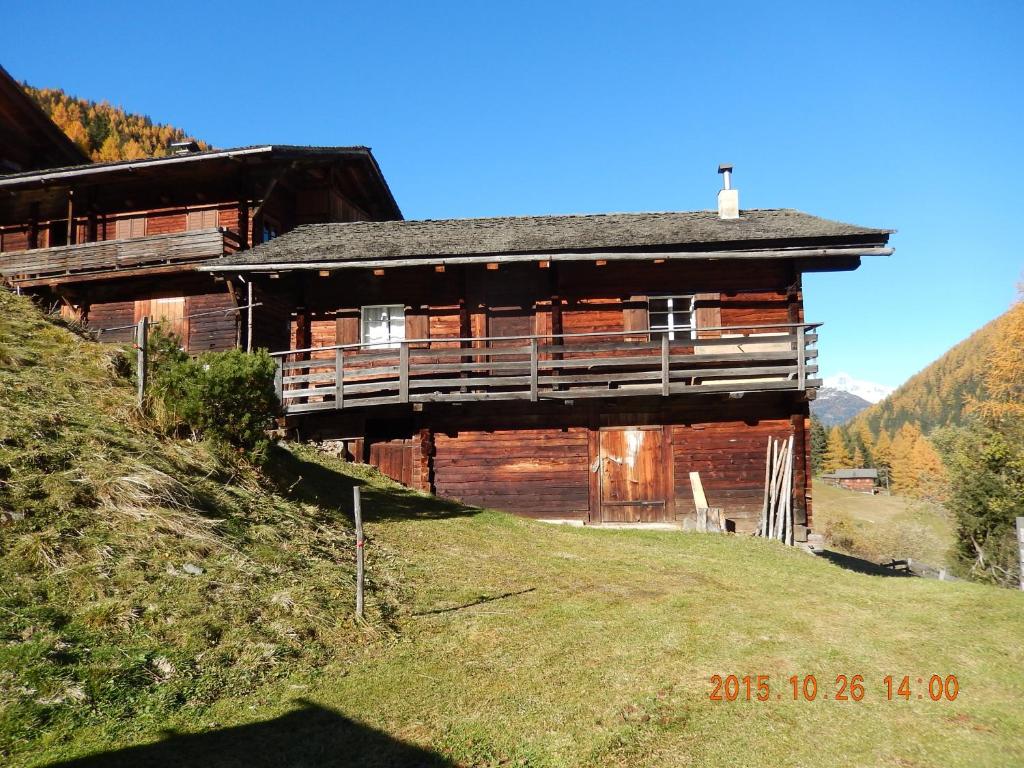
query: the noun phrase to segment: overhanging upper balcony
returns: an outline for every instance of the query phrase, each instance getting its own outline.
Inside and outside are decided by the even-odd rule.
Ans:
[[[286,414],[342,409],[346,410],[409,403],[456,403],[515,400],[533,401],[715,393],[781,391],[803,392],[819,387],[816,361],[817,324],[800,323],[702,328],[698,339],[656,331],[638,332],[555,334],[540,336],[420,339],[314,348],[274,353],[278,362],[277,391]]]
[[[216,258],[238,249],[239,241],[232,231],[216,227],[184,232],[154,235],[130,239],[101,241],[54,247],[0,253],[0,276],[12,284],[23,287],[86,280],[96,276],[127,274]]]

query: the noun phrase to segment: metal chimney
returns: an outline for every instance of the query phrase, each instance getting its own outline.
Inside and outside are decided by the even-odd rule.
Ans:
[[[187,140],[185,141],[171,142],[169,146],[171,153],[175,155],[186,155],[200,151],[198,143],[191,140]]]
[[[739,218],[739,205],[738,190],[732,188],[731,183],[731,178],[733,167],[731,164],[720,164],[718,168],[718,172],[723,175],[723,189],[718,192],[718,210],[719,218],[725,220]]]

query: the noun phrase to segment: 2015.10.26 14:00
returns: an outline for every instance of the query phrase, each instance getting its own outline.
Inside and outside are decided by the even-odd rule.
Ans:
[[[820,689],[817,677],[812,674],[790,676],[784,689],[785,694],[776,690],[773,697],[770,675],[715,675],[710,676],[711,691],[708,697],[713,701],[764,701],[787,699],[804,701],[827,700],[860,702],[868,693],[863,675],[836,675],[831,693]],[[881,680],[887,700],[929,699],[933,701],[953,701],[959,696],[959,684],[957,676],[933,674],[927,678],[927,686],[923,676],[917,677],[915,686],[910,675],[899,676],[887,675]]]

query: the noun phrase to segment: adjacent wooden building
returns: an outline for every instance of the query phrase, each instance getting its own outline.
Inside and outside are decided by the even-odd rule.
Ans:
[[[275,349],[285,347],[291,307],[252,291],[237,275],[197,270],[196,265],[247,249],[305,223],[400,219],[402,215],[370,150],[364,147],[309,147],[266,145],[223,150],[198,151],[195,145],[184,145],[169,157],[29,170],[0,176],[0,277],[20,291],[30,293],[96,329],[103,340],[129,340],[134,323],[145,315],[181,339],[182,347],[195,352],[248,346],[254,332]],[[249,315],[250,304],[260,304],[260,315]]]
[[[794,503],[799,534],[810,522],[808,403],[818,385],[816,358],[817,326],[804,319],[802,277],[806,272],[855,270],[863,255],[886,254],[889,231],[843,224],[791,210],[726,210],[720,211],[314,224],[206,267],[214,274],[239,274],[277,302],[295,307],[288,348],[279,348],[279,389],[286,411],[302,438],[343,440],[353,458],[372,462],[400,481],[438,494],[536,517],[594,523],[681,522],[694,513],[689,473],[699,471],[710,505],[723,508],[735,531],[753,530],[762,502],[767,438],[795,437]]]
[[[871,468],[855,468],[853,469],[839,469],[834,472],[821,475],[822,480],[829,485],[863,493],[874,494],[878,486],[878,470]]]

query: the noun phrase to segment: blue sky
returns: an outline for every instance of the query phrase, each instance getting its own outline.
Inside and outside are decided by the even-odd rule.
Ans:
[[[883,384],[898,384],[1009,306],[1024,268],[1024,252],[1016,237],[1022,207],[1024,83],[1024,2],[764,3],[441,2],[431,3],[4,3],[4,25],[27,33],[5,36],[0,61],[17,79],[112,103],[178,125],[219,147],[268,142],[371,145],[407,218],[711,208],[715,202],[718,162],[733,162],[743,207],[790,207],[864,225],[896,228],[894,257],[868,259],[857,273],[811,275],[806,278],[807,319],[823,322],[821,363],[826,374],[841,370]]]

